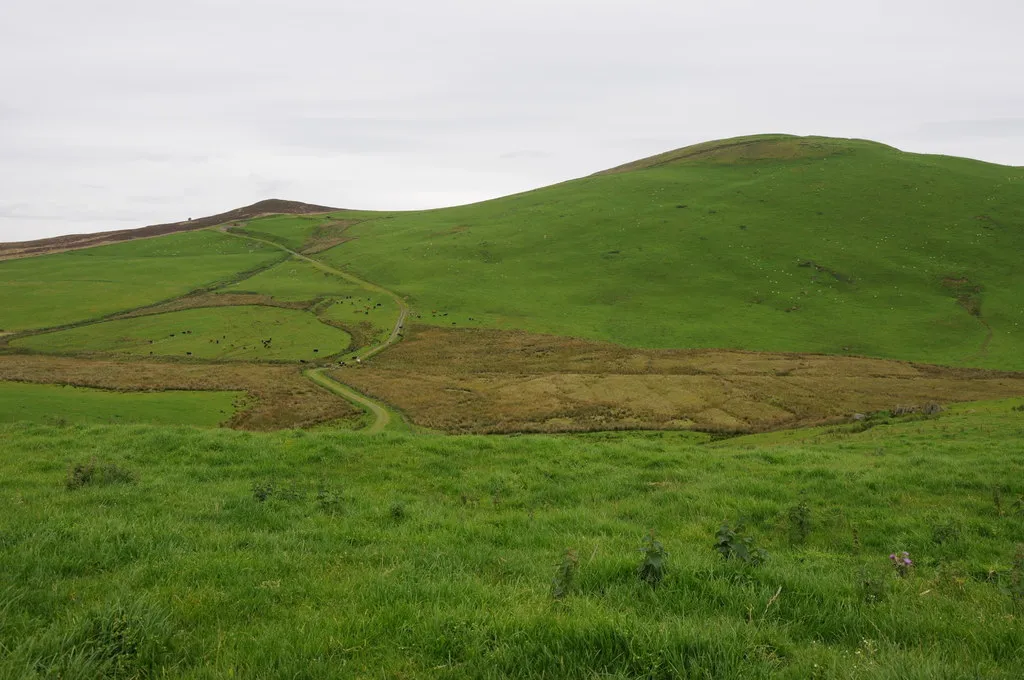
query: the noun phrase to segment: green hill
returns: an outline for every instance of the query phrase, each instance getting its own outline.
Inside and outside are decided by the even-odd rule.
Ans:
[[[867,141],[773,135],[713,142],[657,156],[596,175],[484,203],[431,211],[379,215],[348,228],[349,241],[319,257],[408,296],[421,322],[449,326],[482,325],[604,340],[640,347],[709,347],[855,354],[957,365],[1024,369],[1024,278],[1019,275],[1024,245],[1024,169],[957,158],[912,154]]]

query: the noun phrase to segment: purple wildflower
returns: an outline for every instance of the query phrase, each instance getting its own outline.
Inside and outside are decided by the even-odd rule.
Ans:
[[[895,552],[890,554],[889,558],[899,576],[904,577],[908,574],[910,569],[913,565],[913,562],[910,557],[908,552],[904,551],[897,553]]]

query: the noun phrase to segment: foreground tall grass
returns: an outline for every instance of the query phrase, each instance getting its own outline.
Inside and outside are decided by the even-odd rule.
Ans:
[[[875,427],[808,431],[712,442],[701,435],[671,433],[552,437],[458,437],[287,432],[276,434],[134,426],[0,426],[0,677],[715,677],[1023,677],[1024,649],[1018,544],[1024,543],[1024,416],[1019,401],[959,407],[934,418]],[[751,542],[769,553],[763,565],[723,559],[714,542],[723,520],[734,526],[742,515]],[[637,570],[655,544],[668,553],[658,579]],[[889,555],[907,551],[915,563],[902,577]]]

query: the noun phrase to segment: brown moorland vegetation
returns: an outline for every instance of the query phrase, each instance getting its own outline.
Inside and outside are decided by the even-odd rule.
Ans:
[[[247,408],[237,413],[225,425],[236,429],[257,430],[271,430],[295,427],[308,427],[332,421],[353,420],[362,416],[362,412],[343,399],[319,387],[303,376],[299,367],[258,364],[210,364],[178,362],[95,360],[66,357],[27,355],[0,356],[0,380],[99,388],[127,391],[192,390],[244,390],[252,400]]]
[[[366,365],[333,370],[333,377],[404,411],[416,424],[450,432],[549,432],[623,429],[694,429],[723,432],[754,432],[850,420],[856,413],[1024,395],[1024,374],[933,366],[869,358],[714,350],[641,350],[605,343],[511,331],[436,328],[415,325],[406,340]]]

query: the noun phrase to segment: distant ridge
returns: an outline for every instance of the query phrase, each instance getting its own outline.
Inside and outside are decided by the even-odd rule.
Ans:
[[[139,228],[117,230],[88,234],[73,234],[22,242],[0,243],[0,259],[23,257],[79,249],[118,242],[201,229],[237,220],[245,220],[268,214],[313,214],[337,211],[335,208],[279,199],[267,199],[254,204],[211,216],[171,223],[152,225]]]

